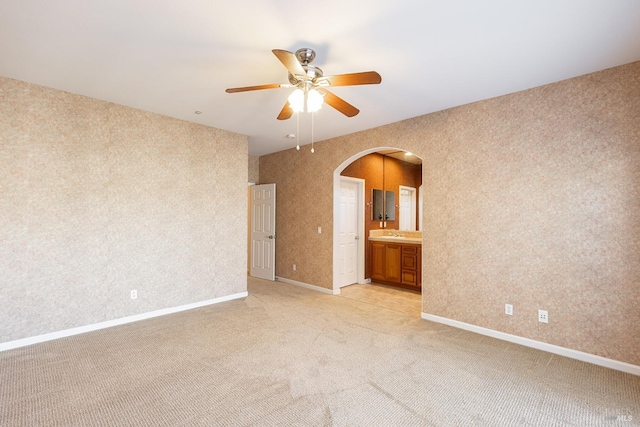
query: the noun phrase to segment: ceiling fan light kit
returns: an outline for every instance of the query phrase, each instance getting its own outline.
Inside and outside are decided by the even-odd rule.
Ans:
[[[315,89],[311,89],[307,91],[298,88],[288,97],[289,107],[295,112],[307,112],[312,113],[317,111],[321,108],[324,101],[324,96]]]

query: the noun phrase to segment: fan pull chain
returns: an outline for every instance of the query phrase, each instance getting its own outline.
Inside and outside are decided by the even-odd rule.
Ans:
[[[299,112],[296,112],[296,120],[297,124],[296,133],[296,140],[297,144],[296,148],[299,152],[300,148],[299,143]]]
[[[314,153],[314,118],[315,114],[313,111],[311,114],[311,145],[312,145],[311,149],[311,153]]]

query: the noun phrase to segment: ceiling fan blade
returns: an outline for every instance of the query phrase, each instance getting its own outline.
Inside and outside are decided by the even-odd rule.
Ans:
[[[321,80],[327,80],[331,86],[345,86],[356,85],[377,84],[381,83],[381,76],[377,72],[373,71],[368,71],[366,72],[354,73],[330,76],[325,77]]]
[[[341,98],[330,92],[324,88],[317,88],[317,90],[324,94],[324,102],[349,117],[353,117],[359,113],[358,109]]]
[[[291,118],[294,112],[292,108],[290,106],[289,102],[287,101],[279,114],[277,118],[279,120],[286,120],[290,118]]]
[[[249,91],[268,89],[280,88],[283,87],[287,87],[290,85],[274,84],[268,84],[264,85],[252,86],[247,87],[229,88],[224,91],[228,93],[233,93]]]
[[[297,76],[305,76],[306,72],[294,54],[288,51],[284,50],[276,49],[271,50],[292,75]]]

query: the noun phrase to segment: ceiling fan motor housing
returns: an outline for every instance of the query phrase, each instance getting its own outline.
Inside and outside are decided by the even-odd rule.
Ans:
[[[290,73],[288,75],[289,82],[293,85],[298,85],[303,82],[314,81],[318,78],[322,77],[323,73],[321,69],[310,64],[315,58],[316,54],[314,50],[310,48],[301,48],[296,51],[295,56],[307,74],[302,79]]]
[[[315,58],[316,54],[314,50],[310,48],[301,48],[296,51],[295,55],[299,61],[302,65],[307,65],[312,62]]]

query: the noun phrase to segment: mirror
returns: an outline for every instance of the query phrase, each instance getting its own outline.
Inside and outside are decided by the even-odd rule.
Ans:
[[[395,213],[396,209],[395,202],[395,191],[385,191],[385,204],[384,204],[386,215],[386,220],[391,221],[395,221]]]
[[[383,219],[384,206],[383,197],[383,191],[378,189],[372,189],[372,199],[371,220],[375,220],[382,221]]]
[[[395,192],[391,191],[385,191],[377,189],[372,189],[372,199],[371,219],[379,221],[391,221],[395,220]]]

